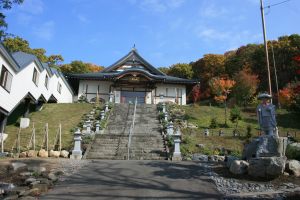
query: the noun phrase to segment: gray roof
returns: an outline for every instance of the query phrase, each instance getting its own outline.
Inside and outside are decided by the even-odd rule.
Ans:
[[[145,75],[147,77],[151,78],[155,82],[174,83],[191,84],[195,84],[199,82],[198,80],[193,80],[180,78],[171,76],[163,75],[158,75],[152,74],[149,72],[143,69],[139,69],[135,68],[136,69],[129,69],[124,71],[118,72],[105,73],[101,72],[97,73],[93,73],[75,74],[67,74],[65,75],[69,78],[79,79],[90,80],[115,80],[120,76],[127,73],[138,72]]]
[[[35,55],[30,54],[23,52],[20,51],[12,53],[12,55],[19,65],[21,69],[22,69],[28,66],[30,63],[35,62],[36,62],[37,66],[38,66],[40,71],[41,71],[45,68],[44,67],[42,64]]]
[[[110,66],[101,71],[100,73],[105,72],[103,73],[112,72],[121,65],[122,65],[126,64],[135,66],[138,65],[144,66],[147,69],[153,74],[158,75],[166,75],[160,71],[153,66],[148,62],[141,56],[140,56],[135,48],[134,48],[126,55]]]
[[[6,60],[11,65],[13,70],[16,72],[18,72],[20,69],[20,67],[16,61],[9,52],[0,41],[0,52]]]

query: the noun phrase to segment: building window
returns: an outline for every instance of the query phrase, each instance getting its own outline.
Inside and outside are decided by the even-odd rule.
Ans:
[[[34,68],[32,81],[36,84],[34,85],[38,85],[38,80],[39,76],[38,72],[36,68]]]
[[[62,86],[58,81],[57,90],[60,94],[61,93],[62,87]]]
[[[49,78],[47,74],[45,77],[45,86],[48,90],[49,81]]]
[[[2,65],[1,76],[0,78],[1,84],[2,87],[9,92],[10,92],[11,88],[12,80],[13,77],[11,73]]]

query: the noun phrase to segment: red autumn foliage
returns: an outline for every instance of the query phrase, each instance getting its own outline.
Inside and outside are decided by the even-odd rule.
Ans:
[[[195,103],[199,101],[200,101],[201,92],[200,89],[200,85],[198,84],[193,87],[191,97],[192,95],[192,101]]]

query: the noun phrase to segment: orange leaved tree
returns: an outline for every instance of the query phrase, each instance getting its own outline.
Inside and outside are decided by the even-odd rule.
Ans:
[[[231,88],[235,85],[235,81],[234,80],[226,79],[227,78],[214,77],[209,81],[209,85],[212,93],[214,96],[214,100],[219,103],[224,103],[225,113],[225,126],[227,126],[227,99],[230,92],[231,92]]]

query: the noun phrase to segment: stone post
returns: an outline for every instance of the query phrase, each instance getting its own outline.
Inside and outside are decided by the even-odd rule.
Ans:
[[[205,129],[204,134],[205,136],[209,136],[209,129]]]
[[[163,114],[164,113],[166,112],[166,105],[164,101],[162,104],[163,111],[162,109]]]
[[[86,133],[89,134],[91,133],[91,124],[89,122],[86,126]]]
[[[167,129],[167,135],[173,135],[174,131],[174,128],[172,120],[169,124],[168,122]]]
[[[166,111],[164,114],[164,120],[167,121],[168,121],[168,113]]]
[[[181,132],[179,127],[176,132],[177,133],[173,135],[174,141],[174,151],[173,155],[172,160],[176,161],[180,161],[182,160],[180,148],[181,138],[180,140],[181,136]]]
[[[100,119],[103,120],[105,116],[105,111],[103,109],[100,113]]]
[[[95,132],[98,133],[100,132],[100,122],[98,121],[96,121],[95,128]]]
[[[72,152],[72,156],[71,154],[70,159],[72,159],[81,160],[82,156],[81,143],[82,138],[81,137],[81,133],[80,129],[76,129],[78,130],[74,133],[74,148]]]
[[[109,103],[105,103],[105,112],[108,112],[109,111],[108,104]]]
[[[113,101],[114,93],[112,92],[110,92],[109,97],[109,102],[112,103],[113,103]]]

